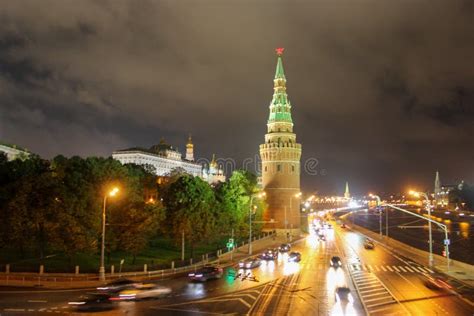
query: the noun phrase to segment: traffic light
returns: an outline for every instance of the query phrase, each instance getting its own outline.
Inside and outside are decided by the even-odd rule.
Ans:
[[[446,257],[446,250],[443,250],[442,252],[442,256],[445,257]]]

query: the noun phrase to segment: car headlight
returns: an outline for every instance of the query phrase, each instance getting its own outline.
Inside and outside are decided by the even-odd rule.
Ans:
[[[244,265],[244,263],[243,262],[239,262],[239,267],[243,267]]]
[[[252,267],[251,266],[251,263],[247,263],[246,266],[248,268]]]
[[[191,277],[195,276],[195,273],[190,273],[187,275]]]
[[[197,278],[203,277],[203,274],[196,274],[195,277],[199,277]]]

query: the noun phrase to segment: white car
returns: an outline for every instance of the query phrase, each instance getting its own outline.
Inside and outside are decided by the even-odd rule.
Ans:
[[[162,286],[150,283],[148,284],[138,284],[135,288],[131,289],[127,289],[120,292],[118,296],[118,300],[133,300],[149,298],[156,298],[166,296],[171,293],[171,289],[167,287]]]

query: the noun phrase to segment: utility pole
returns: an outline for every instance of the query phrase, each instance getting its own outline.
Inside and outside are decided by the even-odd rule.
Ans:
[[[185,237],[184,230],[182,230],[182,239],[181,256],[181,260],[184,261],[185,259]]]
[[[233,259],[234,246],[232,245],[231,253],[230,254],[231,261],[232,263]],[[232,242],[234,239],[234,230],[232,227],[231,236]]]

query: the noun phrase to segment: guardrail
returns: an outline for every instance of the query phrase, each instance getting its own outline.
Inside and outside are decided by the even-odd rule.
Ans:
[[[40,286],[45,283],[61,283],[86,282],[86,283],[99,282],[99,274],[45,273],[19,272],[0,272],[0,282],[6,285],[15,284],[25,285],[32,282]],[[195,263],[180,267],[156,270],[145,271],[110,273],[106,273],[105,277],[107,281],[125,277],[130,278],[156,278],[160,279],[193,271],[208,264],[220,264],[220,258],[224,255],[229,254],[229,251],[218,250],[216,257],[211,256],[209,261],[209,255],[203,256],[203,260],[202,260]],[[270,233],[258,236],[255,236],[254,241],[273,238],[274,234]],[[238,251],[248,246],[248,243],[243,242],[241,246],[235,249]]]

